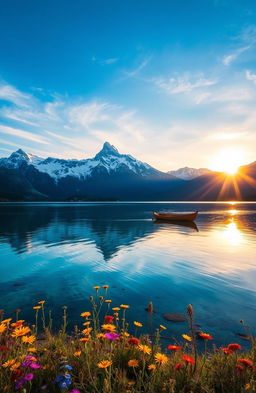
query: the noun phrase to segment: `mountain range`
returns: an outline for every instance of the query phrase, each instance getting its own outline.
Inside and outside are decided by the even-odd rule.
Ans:
[[[256,162],[240,168],[239,173],[235,178],[219,172],[213,172],[205,168],[196,169],[187,167],[165,173],[154,168],[148,164],[138,160],[130,155],[120,154],[114,146],[105,141],[101,150],[92,158],[80,160],[67,160],[50,157],[44,158],[27,153],[20,149],[14,152],[7,158],[0,158],[0,200],[67,200],[71,201],[82,200],[201,200],[256,200]]]

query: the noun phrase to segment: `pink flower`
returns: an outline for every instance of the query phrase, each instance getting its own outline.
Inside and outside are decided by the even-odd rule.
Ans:
[[[40,367],[41,366],[37,363],[31,363],[30,366],[30,368],[35,369],[39,369]]]
[[[24,378],[25,381],[29,381],[33,379],[34,376],[33,373],[29,373],[25,375]]]
[[[121,336],[115,333],[111,332],[110,333],[106,333],[105,336],[106,338],[112,341],[113,341],[119,338]]]

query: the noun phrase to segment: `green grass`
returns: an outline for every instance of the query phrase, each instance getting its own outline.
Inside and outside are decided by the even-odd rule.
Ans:
[[[156,393],[161,392],[174,393],[237,393],[244,392],[251,393],[256,391],[255,356],[255,339],[251,336],[251,349],[247,352],[242,352],[242,348],[236,343],[225,348],[215,348],[210,351],[206,348],[211,337],[201,338],[205,344],[205,351],[199,354],[197,350],[197,339],[193,325],[193,309],[190,304],[187,309],[189,324],[187,338],[181,338],[181,344],[168,343],[176,346],[168,348],[160,345],[162,332],[166,329],[161,324],[153,336],[137,335],[141,326],[134,326],[134,321],[129,321],[129,307],[119,306],[119,310],[114,310],[111,302],[106,299],[108,288],[95,287],[95,296],[90,297],[91,310],[84,310],[88,313],[81,317],[81,326],[75,328],[71,335],[66,332],[67,324],[67,308],[63,307],[63,319],[58,334],[52,334],[52,320],[44,303],[39,304],[35,310],[35,324],[31,326],[19,320],[19,310],[16,314],[16,321],[7,319],[1,314],[0,333],[0,393],[9,392],[35,393],[39,392],[108,393]],[[136,329],[135,336],[129,334],[129,325]]]

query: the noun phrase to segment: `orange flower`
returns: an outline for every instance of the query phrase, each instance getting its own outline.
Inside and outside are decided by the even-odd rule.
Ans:
[[[187,334],[183,334],[182,336],[184,339],[188,341],[192,341],[192,337],[188,336]]]
[[[98,335],[97,333],[97,338],[105,338],[105,335],[103,333],[99,333]]]
[[[143,326],[140,322],[134,321],[134,325],[137,327],[142,327]]]
[[[131,306],[122,304],[121,303],[120,308],[126,309],[131,308],[129,307]]]
[[[26,350],[29,352],[36,352],[37,349],[35,347],[31,347]]]
[[[34,310],[38,310],[42,308],[41,306],[34,306],[33,308]]]
[[[165,326],[160,324],[161,325],[159,325],[162,330],[166,330],[168,328],[166,327]]]
[[[39,304],[43,305],[45,302],[45,300],[41,300],[43,301],[38,301],[38,305]]]
[[[114,311],[120,311],[120,308],[119,307],[115,307],[111,309]]]
[[[22,326],[22,325],[24,322],[24,320],[20,320],[16,321],[16,322],[11,324],[12,327],[14,328]]]
[[[156,369],[156,365],[155,364],[151,364],[148,366],[148,370],[155,370]]]
[[[112,361],[106,360],[104,361],[102,361],[97,364],[99,368],[105,368],[109,367],[112,363]]]
[[[138,344],[138,349],[145,354],[150,354],[151,352],[151,348],[149,346],[145,345],[141,345],[143,344],[139,345]]]
[[[139,365],[138,360],[134,359],[132,359],[128,361],[128,366],[131,367],[138,367]]]
[[[13,337],[17,337],[15,338],[19,337],[24,336],[28,333],[30,332],[30,328],[28,327],[24,327],[20,326],[22,327],[15,328],[11,335]]]
[[[100,286],[95,286],[93,287],[96,291],[97,293],[100,288]]]
[[[20,367],[21,363],[19,362],[17,362],[13,364],[10,368],[11,371],[13,371]]]
[[[81,337],[80,342],[88,342],[89,340],[89,338],[87,337],[83,338],[82,339]]]
[[[156,353],[155,355],[155,359],[156,363],[158,363],[160,365],[165,365],[168,361],[168,357],[164,354],[160,353]]]
[[[2,323],[0,325],[0,334],[4,332],[7,328],[6,324]]]
[[[112,324],[104,324],[101,326],[103,330],[113,331],[116,330],[116,326]]]
[[[107,289],[109,288],[109,285],[102,285],[102,288]]]
[[[232,343],[230,344],[229,344],[227,348],[229,350],[227,351],[234,352],[238,350],[241,350],[242,349],[241,345],[240,345],[236,343]]]
[[[76,351],[75,353],[74,351],[74,356],[79,357],[80,357],[81,353],[81,351]]]
[[[91,334],[89,333],[94,329],[90,328],[87,328],[85,329],[81,332],[85,335]]]
[[[90,323],[92,322],[88,321],[84,323],[83,322],[83,326],[87,326],[91,324]]]
[[[90,315],[91,317],[91,313],[89,312],[82,312],[80,315],[80,316],[88,318]]]
[[[186,363],[193,364],[195,363],[195,360],[192,358],[186,355],[183,355],[182,358]]]
[[[209,340],[213,339],[214,338],[210,335],[206,333],[202,333],[204,332],[200,333],[199,332],[199,336],[204,339]]]
[[[180,350],[181,350],[182,347],[181,346],[173,345],[168,345],[167,349],[175,351]]]
[[[11,318],[7,318],[9,319],[2,320],[1,323],[2,324],[7,324],[13,319]]]
[[[37,338],[33,335],[29,336],[24,336],[22,337],[22,341],[23,343],[27,343],[32,344],[36,339]]]
[[[12,366],[14,363],[15,365],[16,359],[11,359],[2,364],[3,367],[6,368]]]
[[[249,359],[248,359],[241,358],[237,360],[238,362],[244,365],[249,368],[252,368],[253,366],[253,361]]]
[[[104,301],[107,303],[111,303],[113,301],[109,299],[108,299]]]

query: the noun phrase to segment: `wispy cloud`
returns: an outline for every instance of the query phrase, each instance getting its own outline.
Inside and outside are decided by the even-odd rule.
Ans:
[[[217,84],[217,80],[212,79],[208,79],[202,76],[197,76],[193,77],[189,75],[185,75],[181,76],[168,78],[159,77],[157,78],[153,78],[152,81],[155,85],[170,94],[188,93],[195,89],[207,87]]]
[[[0,133],[8,134],[11,135],[15,136],[19,138],[26,139],[35,142],[45,144],[51,144],[46,139],[40,136],[38,136],[33,133],[28,132],[23,130],[7,126],[0,125]]]
[[[0,100],[11,102],[16,105],[19,106],[24,107],[28,106],[28,102],[30,98],[30,96],[20,91],[14,87],[10,85],[5,83],[1,83],[0,86]]]
[[[94,62],[100,65],[111,65],[119,61],[119,58],[117,57],[112,57],[104,59],[99,59],[94,56],[90,59]]]
[[[135,77],[140,74],[140,73],[149,63],[152,58],[152,56],[149,56],[145,58],[144,59],[134,70],[130,71],[123,71],[123,75],[124,74],[126,78]]]
[[[246,75],[246,79],[253,82],[255,85],[256,83],[256,74],[253,74],[250,70],[246,70],[246,74],[244,75]]]
[[[225,66],[228,66],[234,61],[243,53],[251,48],[251,45],[250,45],[243,47],[239,48],[232,53],[229,54],[224,56],[222,61]]]

